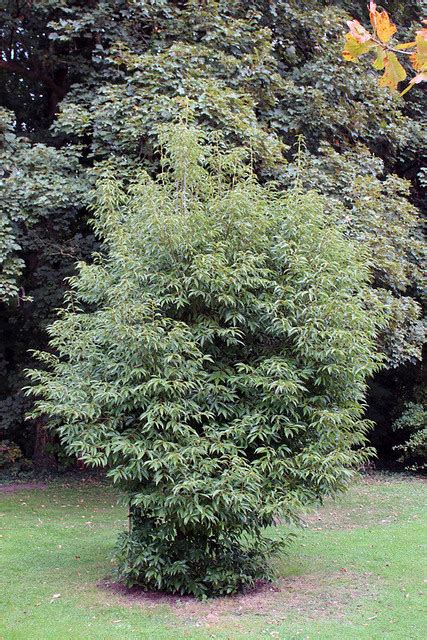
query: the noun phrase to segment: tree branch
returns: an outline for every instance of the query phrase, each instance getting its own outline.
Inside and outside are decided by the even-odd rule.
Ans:
[[[0,60],[0,70],[3,70],[9,73],[15,73],[23,77],[42,82],[60,97],[64,97],[66,92],[64,87],[58,84],[48,75],[40,69],[34,69],[28,68],[18,63],[11,61]]]

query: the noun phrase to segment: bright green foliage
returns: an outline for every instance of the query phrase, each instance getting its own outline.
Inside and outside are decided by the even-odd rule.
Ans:
[[[370,262],[375,278],[375,285],[370,294],[380,299],[385,306],[388,320],[386,330],[381,333],[380,339],[381,349],[386,356],[388,366],[395,367],[403,362],[420,360],[425,337],[425,324],[421,317],[421,308],[414,298],[404,294],[409,290],[415,291],[421,282],[424,268],[424,247],[418,211],[408,200],[410,182],[392,174],[384,177],[384,163],[370,153],[366,147],[358,145],[351,151],[339,153],[326,143],[321,143],[316,156],[306,151],[298,161],[303,164],[302,181],[304,188],[317,190],[327,196],[326,213],[337,216],[345,235],[362,244],[368,252]],[[298,170],[298,163],[289,163],[282,181],[285,185],[291,185]]]
[[[278,192],[274,186],[260,186],[240,148],[223,153],[219,136],[204,145],[200,130],[180,124],[161,133],[161,145],[166,148],[160,177],[155,181],[145,173],[128,186],[107,175],[100,179],[95,196],[95,228],[107,250],[90,265],[80,263],[65,309],[49,331],[56,354],[37,353],[45,368],[29,372],[34,384],[30,392],[38,397],[35,415],[49,415],[68,450],[90,465],[108,467],[108,475],[125,491],[130,507],[130,530],[120,536],[117,556],[119,577],[127,584],[203,595],[233,592],[269,574],[269,556],[284,543],[266,538],[263,530],[279,517],[294,522],[302,506],[346,488],[355,468],[369,455],[363,445],[368,424],[362,417],[366,378],[379,363],[374,353],[375,332],[382,316],[378,306],[365,307],[369,275],[364,254],[355,248],[323,212],[323,199],[314,192]]]

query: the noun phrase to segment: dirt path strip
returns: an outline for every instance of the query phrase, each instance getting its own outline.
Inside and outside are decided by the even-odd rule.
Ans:
[[[9,493],[14,493],[21,490],[46,489],[49,485],[45,482],[37,482],[27,482],[19,483],[19,482],[1,485],[0,486],[0,494]]]

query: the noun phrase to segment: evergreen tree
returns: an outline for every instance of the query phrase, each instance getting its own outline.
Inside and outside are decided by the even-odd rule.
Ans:
[[[382,313],[371,300],[365,254],[344,238],[331,217],[323,214],[322,196],[295,188],[284,195],[272,185],[260,186],[243,149],[226,149],[217,134],[207,143],[199,129],[180,124],[160,131],[163,154],[161,175],[155,180],[143,171],[133,183],[124,184],[105,169],[94,196],[95,229],[106,250],[90,265],[80,262],[65,309],[49,331],[53,353],[37,353],[42,367],[29,373],[34,385],[29,392],[37,396],[35,415],[48,415],[68,451],[90,465],[107,467],[110,478],[122,488],[130,508],[130,530],[120,536],[117,555],[119,576],[126,584],[197,595],[230,593],[269,575],[268,558],[286,542],[268,538],[265,531],[279,517],[294,522],[303,506],[344,489],[369,452],[363,447],[368,423],[362,418],[366,379],[379,364],[373,344]]]

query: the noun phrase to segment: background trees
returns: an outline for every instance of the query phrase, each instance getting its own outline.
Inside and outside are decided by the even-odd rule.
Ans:
[[[347,11],[363,22],[367,19],[365,2],[326,1],[306,2],[188,2],[108,0],[50,2],[2,1],[3,17],[1,32],[3,55],[0,62],[2,104],[15,115],[5,117],[8,140],[3,147],[6,182],[2,235],[3,285],[11,295],[3,305],[0,329],[4,343],[1,359],[3,436],[12,437],[31,454],[31,436],[23,427],[22,369],[27,363],[27,349],[45,344],[44,328],[63,291],[63,276],[72,273],[74,260],[88,255],[95,240],[87,228],[86,193],[107,157],[131,177],[137,165],[153,173],[159,166],[155,148],[159,124],[173,119],[185,100],[197,123],[207,131],[222,129],[226,143],[251,145],[255,168],[261,180],[273,178],[286,188],[296,172],[293,161],[295,137],[303,132],[306,146],[304,184],[327,192],[331,208],[339,210],[342,228],[371,251],[375,276],[374,293],[387,301],[390,322],[380,338],[389,359],[389,371],[378,376],[372,388],[371,411],[379,423],[375,443],[389,451],[399,431],[387,429],[421,375],[417,366],[424,334],[420,321],[420,266],[418,210],[424,206],[425,171],[422,167],[422,94],[414,90],[402,99],[377,86],[377,76],[364,61],[349,68],[341,56]],[[398,24],[402,39],[408,40],[422,14],[421,2],[389,2],[386,7]],[[49,189],[48,203],[28,201],[30,157],[42,153],[43,157],[35,161]],[[17,154],[16,144],[27,152]],[[21,288],[19,304],[15,292]]]

